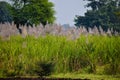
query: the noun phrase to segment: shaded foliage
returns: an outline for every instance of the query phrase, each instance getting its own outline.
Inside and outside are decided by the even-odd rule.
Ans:
[[[97,27],[102,26],[103,29],[106,30],[109,28],[113,28],[113,30],[115,30],[120,31],[120,26],[119,28],[120,24],[120,21],[116,15],[117,12],[120,11],[120,1],[118,0],[85,0],[88,1],[88,5],[87,3],[86,7],[90,7],[91,9],[92,10],[88,10],[85,14],[85,16],[81,16],[77,15],[75,18],[75,25],[79,27],[82,26],[84,26],[88,28],[88,27],[92,27],[97,26]]]
[[[46,25],[46,23],[53,23],[55,19],[54,15],[55,13],[54,8],[53,10],[53,6],[54,6],[52,2],[50,2],[47,0],[9,0],[11,1],[11,5],[10,7],[10,3],[5,2],[1,2],[0,9],[1,9],[0,12],[1,16],[0,14],[0,19],[3,23],[4,20],[4,22],[8,22],[12,21],[12,18],[14,22],[17,26],[18,28],[19,26],[20,25],[25,25],[29,26],[27,25],[33,26],[34,24],[37,25],[41,23],[44,25]]]
[[[34,70],[36,74],[40,76],[40,77],[49,76],[53,71],[54,66],[52,62],[47,62],[43,61],[42,63],[41,61],[37,63],[36,66],[35,70]]]
[[[12,22],[13,19],[12,18],[11,10],[12,8],[10,4],[4,1],[0,1],[0,23],[11,22]]]

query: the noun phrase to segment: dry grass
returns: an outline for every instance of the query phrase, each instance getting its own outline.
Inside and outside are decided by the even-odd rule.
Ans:
[[[3,38],[7,38],[14,35],[22,35],[24,37],[28,35],[31,35],[36,37],[48,35],[49,34],[57,36],[65,36],[71,39],[76,39],[80,37],[80,35],[90,35],[88,34],[93,35],[101,35],[105,36],[107,35],[112,36],[113,31],[112,29],[108,29],[108,30],[106,33],[100,26],[99,29],[96,27],[92,28],[94,29],[88,28],[88,30],[84,27],[77,28],[75,27],[70,27],[66,29],[60,25],[54,24],[47,24],[45,27],[41,24],[36,26],[30,27],[32,26],[21,26],[19,27],[22,33],[20,34],[19,30],[17,29],[14,23],[10,24],[8,23],[4,23],[6,24],[0,24],[0,36],[5,37]],[[115,35],[119,35],[119,33],[115,31],[114,34]]]

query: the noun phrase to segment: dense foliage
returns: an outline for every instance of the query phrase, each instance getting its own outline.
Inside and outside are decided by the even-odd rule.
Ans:
[[[17,24],[17,28],[20,25],[29,25],[33,26],[33,24],[37,25],[41,23],[44,25],[47,23],[53,23],[55,19],[54,15],[55,11],[54,12],[53,6],[54,6],[52,2],[50,2],[47,0],[10,0],[11,2],[11,6],[9,3],[5,2],[1,2],[2,5],[0,5],[0,11],[1,9],[0,13],[1,15],[0,20],[3,20],[4,18],[5,16],[5,18],[4,22],[11,21],[11,17],[13,22],[14,20],[15,24]],[[11,13],[9,12],[10,10],[11,12]],[[10,8],[7,7],[9,6]]]
[[[6,3],[8,2],[0,1],[0,23],[11,22],[12,22],[13,18],[12,20],[12,14],[11,11],[12,13],[11,9],[12,9],[10,4]]]
[[[86,7],[90,7],[91,9],[86,12],[85,15],[86,16],[79,16],[77,15],[75,19],[75,25],[79,27],[82,26],[84,26],[88,28],[88,27],[92,27],[97,26],[97,27],[101,26],[104,30],[107,30],[107,28],[113,28],[113,30],[115,30],[120,31],[120,21],[118,17],[119,16],[115,14],[118,13],[120,10],[120,0],[85,0],[88,1],[88,5],[87,3]]]
[[[53,23],[54,19],[55,21],[53,6],[54,6],[53,3],[52,3],[47,0],[10,0],[13,2],[14,12],[14,20],[16,24],[23,24],[23,25],[27,23],[28,25],[32,25],[34,24],[36,25],[41,23],[45,25],[48,21],[48,23]]]

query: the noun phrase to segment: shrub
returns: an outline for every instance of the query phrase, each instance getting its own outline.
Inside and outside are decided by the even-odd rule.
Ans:
[[[34,71],[35,71],[35,73],[41,77],[48,76],[53,72],[53,70],[54,66],[52,62],[41,61],[37,63]]]

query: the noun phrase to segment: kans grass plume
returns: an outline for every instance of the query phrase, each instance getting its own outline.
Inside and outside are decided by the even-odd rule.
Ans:
[[[80,35],[101,35],[105,36],[109,35],[107,36],[117,35],[115,36],[119,35],[119,33],[115,31],[114,30],[114,35],[113,33],[112,35],[113,31],[112,29],[108,29],[106,33],[102,28],[102,27],[97,28],[96,25],[94,28],[90,28],[86,29],[86,28],[82,26],[79,28],[74,27],[70,27],[66,29],[66,28],[60,25],[54,24],[48,24],[45,26],[44,26],[41,24],[36,26],[32,26],[34,27],[23,25],[25,26],[20,25],[19,27],[19,31],[17,28],[15,24],[14,23],[10,24],[11,23],[6,23],[4,24],[0,24],[0,36],[4,38],[9,38],[11,36],[18,35],[22,35],[20,36],[26,37],[28,35],[35,36],[36,38],[40,36],[45,36],[49,34],[51,35],[60,36],[65,36],[71,39],[76,39],[80,37]]]

